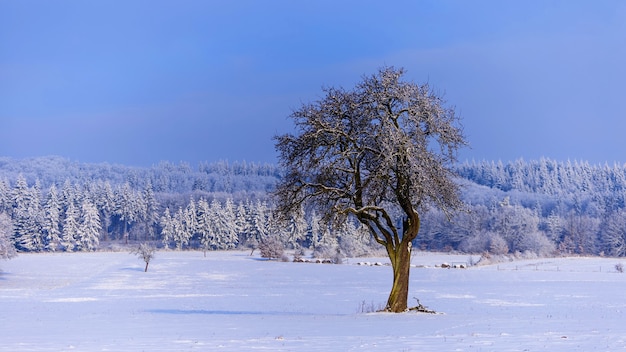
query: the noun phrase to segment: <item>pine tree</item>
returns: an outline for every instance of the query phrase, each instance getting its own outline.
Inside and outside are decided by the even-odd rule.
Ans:
[[[104,181],[106,182],[100,184],[96,192],[97,196],[96,195],[95,202],[96,206],[99,211],[102,224],[102,237],[105,241],[108,240],[108,230],[111,225],[113,221],[112,216],[114,215],[116,207],[115,202],[115,195],[113,189],[108,181]]]
[[[259,244],[270,232],[270,225],[269,210],[267,204],[258,200],[254,208],[252,208],[252,218],[251,237]]]
[[[77,247],[77,241],[80,237],[79,232],[79,215],[73,202],[70,202],[65,212],[65,217],[63,223],[62,241],[61,243],[65,250],[66,251],[74,251]]]
[[[10,188],[8,181],[0,179],[0,213],[5,212],[9,213],[12,207],[11,195]]]
[[[197,232],[198,225],[197,220],[197,210],[196,203],[192,198],[189,202],[183,213],[182,224],[184,228],[185,235],[187,238],[187,242],[192,239]]]
[[[11,239],[13,232],[13,225],[10,217],[4,212],[0,212],[0,259],[9,259],[14,257],[17,255],[15,247]]]
[[[146,185],[142,194],[143,198],[143,204],[145,204],[145,218],[144,218],[147,234],[148,239],[153,239],[155,236],[155,227],[158,223],[159,219],[158,212],[158,205],[151,182],[149,180]]]
[[[137,199],[128,182],[127,182],[118,188],[115,197],[115,213],[118,217],[122,226],[122,237],[128,244],[128,234],[129,228],[137,219],[139,212],[137,204]]]
[[[239,243],[239,239],[238,234],[240,229],[233,200],[229,197],[225,202],[220,215],[218,216],[222,219],[224,226],[224,233],[227,240],[228,248],[232,248],[236,247]]]
[[[14,192],[13,222],[14,228],[14,242],[19,250],[30,251],[38,251],[44,248],[41,225],[43,221],[42,211],[40,201],[40,192],[37,186],[29,188],[24,177],[20,175],[17,180]]]
[[[251,215],[249,209],[244,202],[240,202],[237,206],[235,214],[235,224],[237,231],[239,244],[251,249],[255,248],[259,244],[251,239],[251,226],[252,222],[250,220]]]
[[[196,231],[199,235],[200,243],[204,251],[204,255],[206,256],[206,251],[217,247],[218,243],[216,231],[214,224],[214,218],[208,203],[203,197],[198,202],[196,212]]]
[[[285,229],[285,236],[284,243],[289,246],[295,249],[299,249],[301,244],[306,238],[308,227],[308,223],[306,222],[304,208],[300,207],[299,211],[293,214],[289,220]]]
[[[61,208],[56,187],[54,184],[50,187],[44,209],[44,218],[43,229],[45,236],[46,249],[54,252],[61,248],[61,242],[60,219]]]
[[[310,217],[310,228],[309,233],[310,239],[309,237],[310,248],[315,249],[318,245],[322,236],[322,230],[320,224],[321,218],[314,209]]]
[[[176,245],[176,249],[179,250],[188,245],[192,235],[190,231],[194,230],[188,226],[188,221],[186,212],[184,212],[182,208],[179,208],[172,221],[173,227],[173,239]]]
[[[163,215],[160,220],[162,242],[165,249],[169,249],[172,241],[174,240],[176,227],[175,229],[174,219],[171,214],[169,208],[166,208]]]
[[[210,209],[212,219],[217,236],[217,248],[222,249],[229,249],[234,248],[238,242],[237,234],[233,214],[229,212],[224,208],[222,207],[220,202],[215,199],[211,202]]]
[[[96,250],[99,244],[99,233],[101,229],[101,223],[98,211],[95,206],[89,200],[84,200],[81,207],[81,220],[79,228],[79,236],[77,246],[80,250],[87,251],[91,251]]]

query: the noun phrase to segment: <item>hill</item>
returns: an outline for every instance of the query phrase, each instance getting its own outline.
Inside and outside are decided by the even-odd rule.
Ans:
[[[274,165],[237,162],[202,163],[196,167],[183,163],[162,162],[149,168],[105,164],[83,164],[57,156],[18,160],[0,157],[0,213],[5,213],[12,221],[11,239],[20,251],[66,250],[92,250],[109,241],[154,241],[163,246],[217,249],[252,246],[269,233],[277,234],[288,247],[318,247],[323,252],[332,252],[336,246],[351,254],[366,253],[368,248],[356,244],[366,235],[357,223],[349,223],[341,228],[321,227],[314,209],[303,209],[302,221],[295,221],[290,228],[273,228],[272,205],[268,195],[281,176],[281,169]],[[547,158],[535,161],[495,162],[468,162],[457,165],[458,181],[462,186],[467,209],[451,218],[435,210],[422,214],[422,228],[414,246],[424,249],[498,254],[513,253],[541,256],[559,254],[626,256],[626,216],[623,210],[626,203],[626,166],[590,165],[584,162],[558,162]],[[213,235],[203,238],[196,224],[202,214],[213,220],[204,223]],[[84,219],[91,213],[98,213],[88,221]],[[92,239],[82,238],[91,230]]]

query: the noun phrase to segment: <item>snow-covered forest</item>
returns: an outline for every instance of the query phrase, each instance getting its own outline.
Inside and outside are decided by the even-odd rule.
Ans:
[[[278,224],[274,219],[269,193],[281,176],[281,170],[276,165],[239,162],[204,163],[195,167],[182,163],[163,162],[147,169],[120,165],[79,163],[55,156],[21,160],[0,158],[0,241],[21,251],[91,251],[130,241],[149,241],[164,247],[179,249],[194,248],[206,249],[253,248],[267,236],[279,237],[286,247],[315,249],[321,254],[336,253],[338,248],[346,255],[358,256],[377,246],[369,241],[368,233],[355,223],[325,225],[313,209],[303,209],[300,216],[287,224]],[[457,166],[463,190],[466,210],[450,217],[434,209],[422,215],[422,228],[414,246],[424,249],[497,254],[522,253],[529,255],[581,254],[626,256],[626,165],[590,165],[584,162],[558,162],[547,158],[536,161],[494,162],[467,162]]]

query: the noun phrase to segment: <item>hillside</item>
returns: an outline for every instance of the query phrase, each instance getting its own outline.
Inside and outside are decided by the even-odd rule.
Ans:
[[[149,168],[143,168],[106,164],[84,164],[57,157],[43,157],[19,160],[0,158],[0,211],[11,219],[10,235],[19,251],[63,250],[92,250],[109,241],[154,241],[163,246],[182,248],[205,246],[208,250],[252,246],[269,233],[280,236],[288,247],[318,247],[327,252],[338,246],[351,254],[367,253],[367,248],[356,244],[366,235],[354,222],[339,228],[319,228],[319,218],[313,209],[304,209],[301,221],[294,221],[292,228],[273,228],[272,205],[268,195],[281,175],[280,169],[273,165],[238,162],[203,163],[195,167],[182,163],[163,162]],[[490,252],[494,254],[523,253],[542,256],[556,254],[626,255],[626,216],[623,210],[626,203],[626,166],[591,165],[583,162],[559,162],[548,159],[535,161],[495,162],[467,162],[456,166],[467,209],[450,219],[435,209],[423,214],[421,231],[415,244],[419,248],[431,250],[453,250],[474,253]],[[198,229],[185,226],[185,219],[198,218],[201,212],[212,219],[213,238],[200,238]],[[90,221],[84,219],[93,212]],[[83,238],[91,231],[91,238]]]

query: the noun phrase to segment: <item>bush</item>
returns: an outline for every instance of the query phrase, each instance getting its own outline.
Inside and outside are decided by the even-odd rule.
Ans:
[[[619,263],[615,265],[615,268],[617,272],[622,273],[624,272],[624,267],[622,263]]]
[[[274,259],[279,259],[283,257],[284,253],[284,245],[276,238],[272,237],[268,237],[263,240],[259,245],[259,249],[261,253],[261,258]]]
[[[540,257],[545,257],[550,255],[554,253],[556,249],[554,243],[549,240],[542,232],[537,232],[526,233],[521,237],[517,246],[516,250],[522,252],[531,252],[535,254]]]

